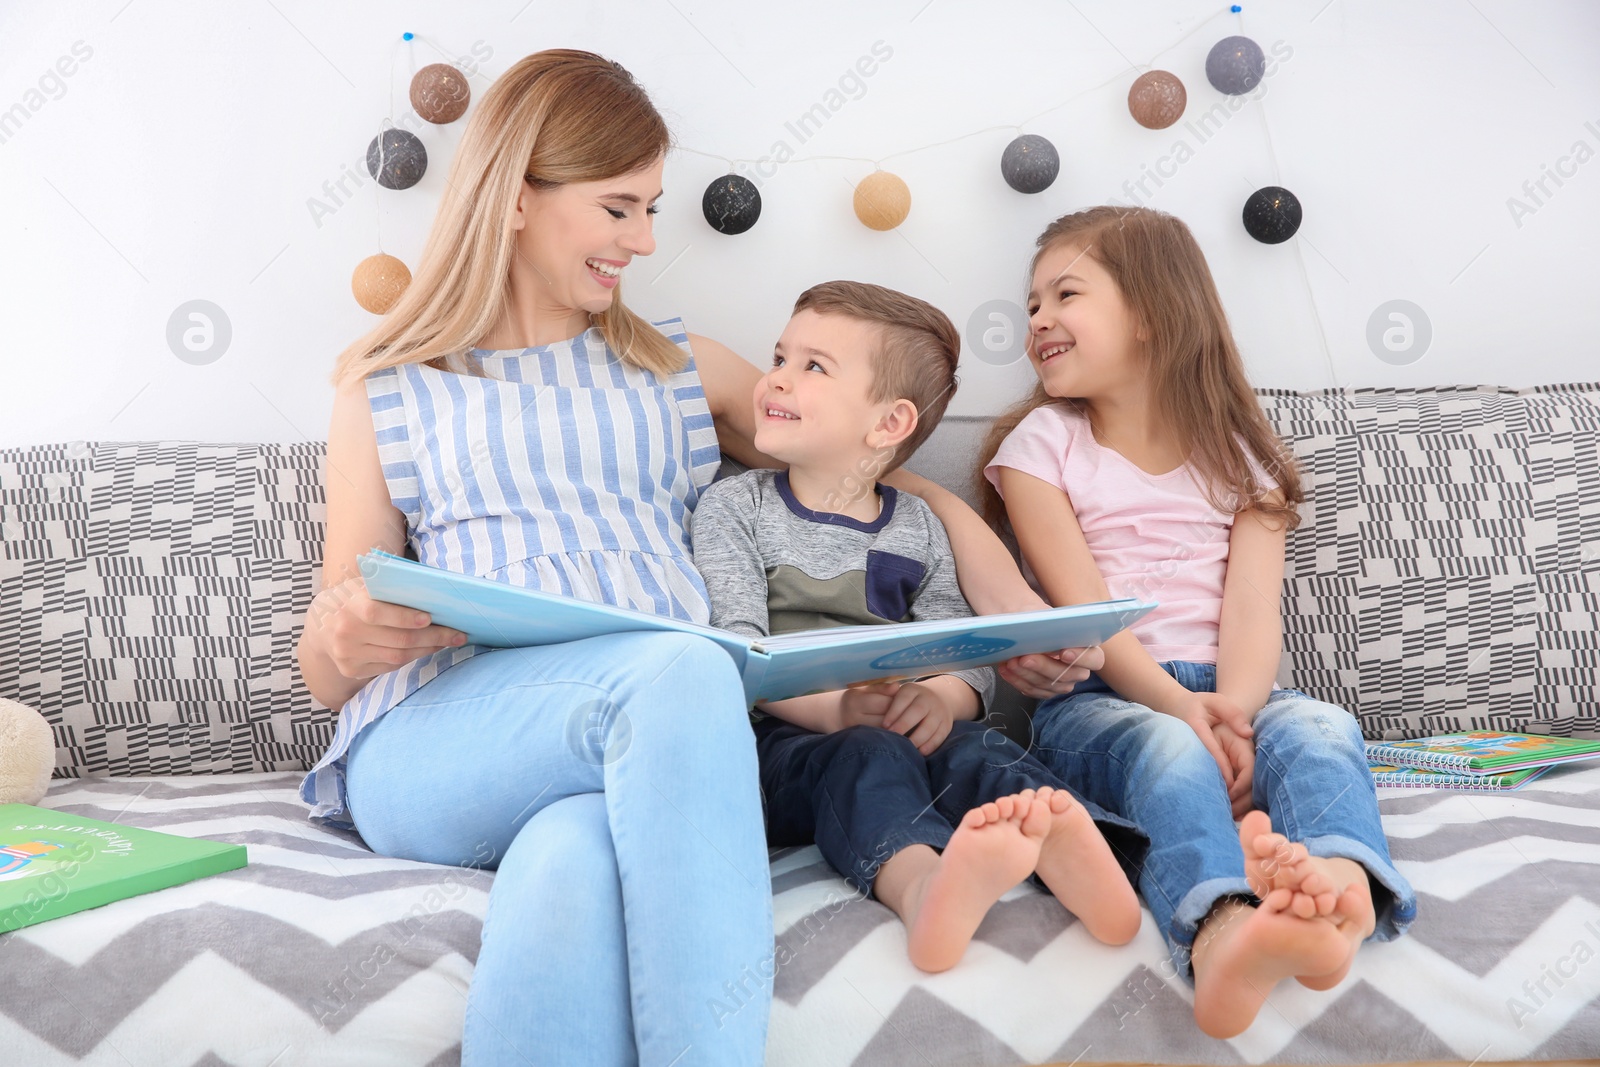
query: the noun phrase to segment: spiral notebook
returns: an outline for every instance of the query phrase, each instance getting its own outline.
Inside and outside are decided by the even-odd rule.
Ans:
[[[1600,757],[1600,741],[1491,731],[1470,731],[1419,739],[1366,744],[1366,756],[1370,763],[1439,769],[1466,774],[1504,772]]]
[[[1426,788],[1500,792],[1516,790],[1543,774],[1549,768],[1543,766],[1502,773],[1470,774],[1430,768],[1402,767],[1389,764],[1372,763],[1370,769],[1376,786],[1391,787]]]

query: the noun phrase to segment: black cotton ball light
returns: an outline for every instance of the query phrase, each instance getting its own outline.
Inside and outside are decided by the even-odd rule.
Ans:
[[[1241,95],[1255,88],[1263,78],[1265,70],[1265,56],[1259,45],[1250,38],[1242,36],[1230,36],[1217,42],[1209,52],[1206,62],[1206,76],[1211,85],[1221,92],[1231,95]]]
[[[1011,141],[1002,154],[1001,169],[1005,182],[1016,191],[1028,194],[1038,193],[1048,188],[1057,177],[1060,167],[1059,154],[1051,142],[1042,136],[1025,133]]]
[[[1256,190],[1247,200],[1243,209],[1243,224],[1248,233],[1257,240],[1266,244],[1277,244],[1286,241],[1296,233],[1302,221],[1302,207],[1297,197],[1286,188],[1270,186]]]
[[[760,218],[761,200],[757,187],[749,179],[733,174],[727,174],[712,181],[705,190],[702,201],[703,216],[712,228],[725,235],[740,235],[752,228]]]
[[[422,179],[427,166],[427,154],[422,142],[413,133],[390,127],[373,139],[367,150],[367,168],[384,188],[399,190],[410,188]]]

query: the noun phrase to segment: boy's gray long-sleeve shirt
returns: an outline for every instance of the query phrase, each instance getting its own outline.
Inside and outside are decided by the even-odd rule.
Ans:
[[[872,523],[808,509],[793,496],[786,471],[754,470],[713,483],[703,494],[693,514],[690,529],[695,564],[709,589],[712,625],[752,638],[806,629],[966,617],[973,615],[959,588],[950,543],[941,523],[922,499],[880,484],[881,512]],[[983,707],[989,706],[997,682],[991,667],[952,672],[977,690]]]

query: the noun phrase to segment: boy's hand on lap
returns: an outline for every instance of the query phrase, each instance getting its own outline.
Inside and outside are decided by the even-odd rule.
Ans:
[[[840,710],[841,728],[861,726],[885,727],[884,720],[893,698],[902,685],[895,682],[882,682],[861,686],[852,686],[842,691],[840,697]]]
[[[906,683],[899,686],[891,701],[882,723],[883,727],[908,737],[923,756],[928,756],[938,749],[951,731],[954,712],[938,692],[927,686],[917,683]]]

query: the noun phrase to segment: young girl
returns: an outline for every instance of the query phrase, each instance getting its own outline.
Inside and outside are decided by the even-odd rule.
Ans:
[[[1291,454],[1275,436],[1250,390],[1210,272],[1192,235],[1180,220],[1152,210],[1100,207],[1059,218],[1039,237],[1031,271],[1029,355],[1040,382],[1030,397],[998,420],[984,448],[985,508],[992,524],[1007,520],[1040,589],[1057,606],[1131,595],[1160,601],[1160,608],[1104,645],[1104,667],[1073,693],[1043,702],[1035,715],[1037,755],[1088,799],[1143,826],[1152,841],[1138,884],[1181,973],[1194,982],[1196,1022],[1210,1036],[1231,1037],[1249,1027],[1276,982],[1291,977],[1316,990],[1342,981],[1362,940],[1396,938],[1415,917],[1414,893],[1390,862],[1357,722],[1346,711],[1274,684],[1281,651],[1280,599],[1286,532],[1297,524],[1302,491]]]

